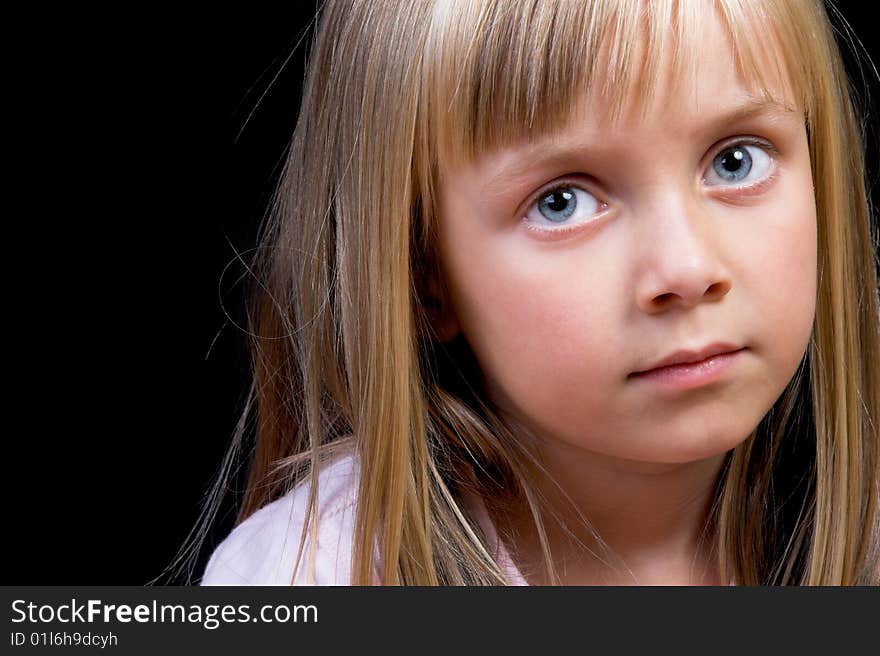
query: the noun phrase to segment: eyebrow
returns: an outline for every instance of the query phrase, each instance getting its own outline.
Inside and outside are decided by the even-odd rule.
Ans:
[[[544,137],[526,146],[517,153],[516,161],[499,169],[485,183],[484,190],[490,193],[501,192],[510,188],[512,179],[517,180],[526,176],[530,171],[569,163],[583,156],[584,151],[589,151],[592,144],[584,144],[562,147],[554,147],[552,137]],[[759,98],[751,97],[747,102],[732,110],[705,120],[694,132],[707,133],[718,131],[724,126],[740,123],[762,116],[786,118],[797,113],[794,108],[773,98]]]
[[[718,124],[738,122],[752,118],[763,114],[776,115],[788,115],[796,113],[794,108],[776,99],[770,98],[765,99],[752,97],[745,103],[733,110],[710,120],[707,124]]]

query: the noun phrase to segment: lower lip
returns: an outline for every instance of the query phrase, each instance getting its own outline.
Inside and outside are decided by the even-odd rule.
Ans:
[[[633,374],[632,378],[673,389],[688,389],[710,384],[720,379],[745,349],[739,350],[716,355],[699,362],[662,367],[644,372]]]

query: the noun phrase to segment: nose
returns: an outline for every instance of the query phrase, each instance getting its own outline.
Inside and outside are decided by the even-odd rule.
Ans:
[[[731,277],[719,250],[719,245],[712,233],[711,217],[694,207],[687,208],[675,203],[665,203],[665,208],[651,212],[652,217],[640,223],[644,226],[652,226],[639,235],[639,242],[644,245],[640,253],[640,267],[637,294],[639,308],[649,315],[668,311],[673,308],[691,308],[700,303],[720,301],[732,289]]]

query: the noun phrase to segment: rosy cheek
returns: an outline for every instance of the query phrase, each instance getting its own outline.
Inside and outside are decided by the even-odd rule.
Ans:
[[[555,396],[563,389],[582,386],[585,363],[594,361],[601,346],[601,337],[590,321],[589,304],[571,294],[563,285],[545,285],[525,289],[522,285],[512,286],[483,306],[484,323],[476,327],[474,336],[479,342],[473,346],[478,349],[487,369],[486,374],[510,389],[531,395],[545,393]]]
[[[755,280],[755,290],[763,290],[768,299],[762,304],[769,318],[790,324],[796,319],[810,313],[814,305],[816,278],[816,249],[815,216],[811,203],[801,203],[800,207],[796,206],[780,211],[764,232],[764,239],[754,242],[753,261],[762,265],[755,268],[762,280]]]
[[[500,357],[518,359],[525,350],[546,339],[544,332],[548,324],[543,318],[547,307],[542,298],[523,286],[524,281],[509,277],[503,280],[485,280],[484,285],[474,289],[468,305],[465,330],[470,333],[469,337],[481,341],[481,349],[496,353]]]

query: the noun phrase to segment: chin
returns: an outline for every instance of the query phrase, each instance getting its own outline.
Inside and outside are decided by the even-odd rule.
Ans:
[[[657,462],[680,463],[695,462],[722,455],[742,444],[749,436],[753,429],[745,431],[732,431],[728,430],[716,433],[712,432],[694,435],[692,439],[682,439],[681,434],[676,438],[671,437],[667,443],[668,447],[655,454],[659,458]]]

